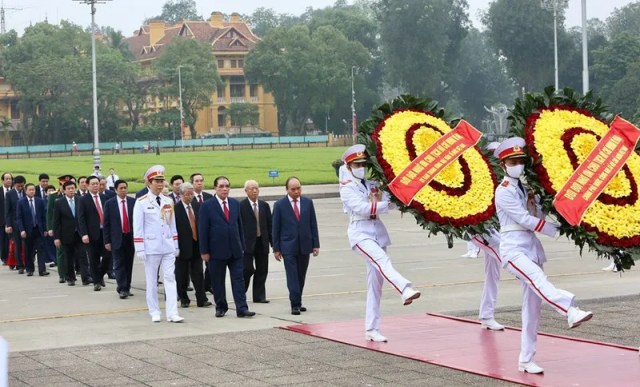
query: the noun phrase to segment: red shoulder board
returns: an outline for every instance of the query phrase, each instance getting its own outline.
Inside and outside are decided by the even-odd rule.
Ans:
[[[501,186],[506,187],[510,186],[509,185],[509,182],[505,180],[505,182],[504,180],[501,184]]]

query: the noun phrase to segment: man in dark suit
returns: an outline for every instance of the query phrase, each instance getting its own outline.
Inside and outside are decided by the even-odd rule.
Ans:
[[[128,196],[128,183],[123,180],[116,180],[115,185],[115,191],[117,196],[106,201],[104,205],[104,213],[103,238],[106,249],[112,253],[113,266],[117,284],[117,291],[121,300],[133,295],[130,291],[133,265],[135,251],[133,240],[133,211],[135,203],[135,199]]]
[[[190,181],[194,188],[194,199],[201,205],[209,199],[214,197],[209,193],[204,191],[204,178],[202,174],[197,172],[198,173],[193,173],[190,177]]]
[[[200,206],[194,199],[194,195],[193,186],[189,183],[182,183],[179,187],[179,193],[181,200],[174,206],[179,248],[180,253],[176,259],[175,266],[175,270],[178,296],[182,307],[189,307],[190,301],[187,291],[189,286],[189,277],[193,283],[198,307],[207,307],[213,305],[207,300],[204,284],[202,261],[198,241],[198,233],[197,229],[198,213]]]
[[[46,234],[46,209],[44,200],[39,197],[35,196],[35,184],[27,183],[24,189],[26,196],[18,201],[16,213],[16,219],[17,231],[24,242],[25,254],[25,265],[28,276],[33,276],[34,270],[34,260],[36,249],[38,257],[38,271],[40,276],[46,276],[50,274],[46,270],[46,255],[44,245],[44,237]]]
[[[76,277],[75,268],[75,263],[78,262],[80,266],[83,285],[89,285],[89,272],[86,258],[86,254],[78,228],[79,199],[76,195],[76,185],[74,181],[70,180],[63,184],[64,195],[56,201],[54,205],[53,222],[54,244],[62,250],[62,258],[59,266],[64,266],[67,278],[66,279],[69,286],[75,286]]]
[[[248,291],[252,275],[253,277],[253,290],[252,294],[254,303],[268,303],[269,301],[266,297],[265,283],[268,275],[268,260],[269,248],[271,243],[272,223],[271,210],[269,204],[264,201],[258,199],[259,193],[259,186],[256,180],[247,180],[243,186],[248,197],[240,202],[240,208],[241,218],[244,229],[245,244],[244,261],[244,272],[245,292]]]
[[[17,202],[25,196],[23,191],[26,181],[23,175],[17,175],[14,180],[14,188],[8,192],[5,198],[5,223],[6,221],[5,230],[7,234],[9,234],[15,245],[15,251],[16,267],[18,270],[19,274],[24,274],[25,270],[22,258],[22,248],[23,246],[22,239],[17,228],[16,220]]]
[[[88,192],[88,184],[87,177],[85,176],[80,176],[77,181],[78,187],[76,194],[77,195],[81,196],[85,196]]]
[[[0,255],[4,266],[7,264],[8,254],[9,241],[10,235],[6,234],[5,229],[6,224],[5,215],[5,198],[7,194],[11,189],[13,182],[13,178],[10,172],[6,172],[2,174],[2,185],[0,188]]]
[[[216,317],[223,317],[228,309],[225,290],[226,270],[229,269],[234,301],[236,306],[236,313],[238,317],[253,317],[255,313],[248,310],[244,286],[243,269],[243,261],[244,239],[238,201],[228,197],[230,187],[228,178],[221,176],[215,179],[214,184],[217,195],[212,199],[204,202],[199,212],[199,217],[197,225],[200,250],[203,261],[210,261],[209,270],[213,285],[213,291],[216,308]]]
[[[99,195],[99,178],[95,176],[87,177],[88,193],[79,199],[78,230],[81,236],[83,242],[87,248],[89,259],[89,266],[94,285],[94,291],[100,291],[105,285],[103,276],[111,271],[110,256],[106,250],[104,245],[102,228],[104,223],[104,215],[103,204],[105,200],[104,195]]]
[[[180,186],[184,183],[184,178],[180,175],[175,175],[171,177],[170,182],[171,193],[168,195],[173,201],[174,205],[179,203],[181,198]]]
[[[105,200],[108,200],[116,196],[115,190],[111,190],[107,188],[107,179],[104,177],[100,177],[99,186],[99,193],[105,197]]]
[[[277,261],[284,261],[292,315],[297,315],[307,310],[302,304],[302,295],[309,262],[309,253],[316,257],[319,253],[319,237],[317,221],[312,199],[301,196],[301,183],[297,177],[289,177],[286,182],[286,188],[288,195],[276,202],[273,211],[273,226],[272,237],[274,255]]]
[[[194,200],[198,202],[200,206],[206,201],[214,197],[209,193],[204,191],[204,178],[202,174],[197,172],[190,175],[190,181],[194,188]],[[210,275],[209,266],[209,262],[205,262],[205,273],[204,278],[205,290],[213,294],[212,284]]]
[[[54,220],[54,209],[56,200],[57,200],[65,196],[63,186],[64,183],[68,181],[75,181],[75,178],[71,175],[64,175],[57,178],[60,186],[58,192],[50,193],[47,198],[47,224],[48,234],[54,244],[56,260],[56,263],[58,267],[59,283],[65,283],[67,277],[66,266],[61,264],[63,260],[61,247],[55,247],[53,230]]]
[[[45,173],[41,173],[38,178],[39,182],[39,183],[35,188],[35,196],[40,198],[44,200],[45,198],[46,200],[46,195],[47,191],[46,188],[49,184],[49,175]]]

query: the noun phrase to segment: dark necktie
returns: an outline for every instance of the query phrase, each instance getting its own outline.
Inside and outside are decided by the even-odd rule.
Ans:
[[[32,216],[32,222],[34,227],[37,226],[36,219],[36,214],[33,199],[31,199],[33,198],[29,199],[30,203],[30,205]]]
[[[198,197],[198,202],[201,204],[203,204],[203,201],[202,194],[199,194]]]
[[[156,201],[159,207],[161,204],[161,200],[159,196],[157,196],[156,199]]]
[[[523,185],[519,179],[518,182],[518,188],[520,189],[524,196],[525,195],[526,197],[526,193]]]

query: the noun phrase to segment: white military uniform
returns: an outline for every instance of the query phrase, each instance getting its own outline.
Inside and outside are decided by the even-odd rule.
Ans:
[[[501,236],[500,249],[504,267],[522,281],[523,291],[521,348],[519,359],[520,364],[532,361],[536,351],[536,343],[540,314],[541,304],[543,300],[563,315],[567,316],[569,308],[575,305],[575,296],[570,292],[557,288],[549,282],[543,271],[543,264],[546,260],[543,248],[534,232],[539,232],[552,237],[557,234],[557,226],[548,223],[543,219],[532,215],[527,208],[527,191],[525,187],[519,188],[519,179],[506,176],[496,191],[495,202],[500,223],[500,230]]]
[[[376,185],[374,181],[365,180],[365,184],[351,175],[351,180],[343,181],[340,187],[340,195],[345,211],[350,217],[350,222],[348,228],[348,234],[349,242],[353,250],[364,256],[367,264],[367,295],[365,325],[365,331],[380,330],[380,303],[383,280],[387,280],[401,295],[405,287],[412,286],[411,282],[398,273],[391,264],[390,258],[386,253],[386,247],[391,244],[386,228],[378,216],[386,213],[395,206],[390,202],[388,193],[384,193],[381,200],[377,202],[368,200],[371,191]]]
[[[144,261],[146,280],[146,299],[150,315],[154,317],[159,317],[161,313],[158,301],[158,294],[157,279],[159,267],[162,267],[166,300],[166,313],[167,319],[178,316],[177,301],[177,291],[175,277],[175,259],[178,249],[178,244],[173,201],[169,198],[162,195],[157,196],[150,192],[137,200],[134,207],[133,218],[134,243],[136,254],[144,253],[145,257]],[[156,198],[161,198],[159,205]]]
[[[495,306],[497,302],[498,288],[500,277],[500,269],[502,265],[502,260],[500,256],[500,233],[494,229],[490,229],[487,234],[479,235],[472,235],[470,242],[472,243],[484,253],[485,257],[484,265],[485,273],[485,277],[480,305],[479,316],[479,320],[489,320],[494,319],[495,310]]]

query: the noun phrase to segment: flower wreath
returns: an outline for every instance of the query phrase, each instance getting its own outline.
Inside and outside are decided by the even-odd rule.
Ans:
[[[528,170],[526,176],[530,186],[541,197],[544,210],[555,215],[561,225],[560,232],[575,242],[582,250],[586,244],[600,256],[611,258],[622,268],[630,268],[635,258],[640,257],[640,202],[638,198],[638,183],[640,179],[640,154],[633,152],[624,166],[587,210],[579,226],[572,226],[554,209],[553,200],[555,196],[608,130],[613,117],[599,99],[594,102],[591,93],[581,97],[569,88],[555,95],[552,86],[542,94],[528,94],[522,99],[517,99],[510,118],[514,134],[525,138],[528,154],[532,157],[533,171]]]
[[[441,232],[446,235],[450,247],[454,237],[462,238],[464,232],[474,233],[483,233],[495,225],[495,207],[493,199],[498,180],[489,161],[478,147],[471,147],[463,155],[440,172],[430,183],[420,190],[409,205],[405,205],[391,194],[392,201],[399,206],[400,211],[413,214],[420,225],[434,234]],[[420,154],[446,133],[450,132],[459,120],[446,120],[448,115],[444,109],[438,108],[437,101],[421,99],[406,95],[397,98],[389,104],[385,104],[374,110],[371,117],[360,124],[358,141],[367,147],[372,178],[381,181],[381,188],[386,188],[389,183]]]

